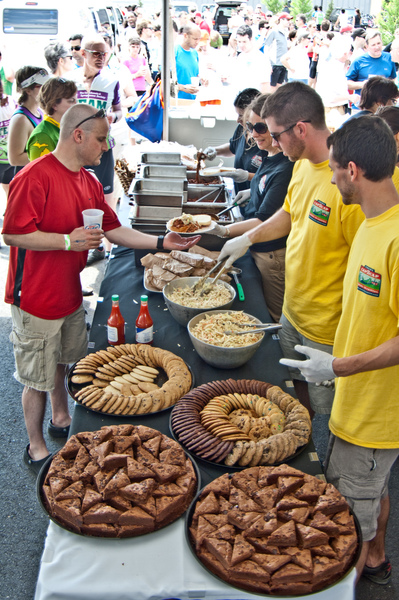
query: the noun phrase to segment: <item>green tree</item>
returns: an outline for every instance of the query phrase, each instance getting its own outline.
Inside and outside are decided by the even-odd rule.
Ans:
[[[394,32],[399,26],[399,0],[389,0],[391,1],[384,0],[382,4],[381,11],[377,18],[377,25],[382,34],[383,43],[387,44],[392,40],[394,36]]]
[[[330,1],[326,10],[325,17],[325,18],[329,20],[331,14],[334,9],[334,0],[330,0]]]
[[[284,7],[284,1],[282,0],[267,0],[263,3],[266,7],[266,10],[270,11],[274,14],[281,12],[283,7]]]
[[[309,18],[311,17],[313,10],[313,5],[318,3],[311,0],[293,0],[291,4],[290,11],[291,15],[295,17],[299,14],[305,14]]]

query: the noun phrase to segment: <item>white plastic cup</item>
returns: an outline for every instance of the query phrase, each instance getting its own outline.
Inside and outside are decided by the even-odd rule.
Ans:
[[[191,77],[191,85],[196,86],[194,87],[199,87],[200,82],[200,78],[198,77]]]
[[[86,229],[102,229],[102,224],[104,211],[97,209],[87,209],[82,211],[84,227]]]

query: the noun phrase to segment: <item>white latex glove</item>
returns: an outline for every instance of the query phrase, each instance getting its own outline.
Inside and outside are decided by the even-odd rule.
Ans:
[[[306,346],[296,345],[294,350],[305,355],[309,358],[303,361],[282,358],[279,362],[286,366],[299,369],[307,382],[314,383],[321,383],[326,380],[330,380],[336,377],[332,364],[335,358],[335,357],[326,352]]]
[[[233,263],[246,253],[248,249],[252,244],[246,233],[240,236],[228,241],[223,247],[219,255],[218,260],[228,257],[226,261],[225,266],[227,268],[231,267]]]
[[[226,237],[228,228],[222,225],[215,223],[215,224],[212,229],[208,232],[207,233],[211,235],[215,235],[222,238]]]
[[[248,171],[241,169],[237,169],[233,171],[223,171],[222,175],[224,176],[222,177],[227,177],[231,178],[237,183],[242,183],[248,181],[249,173]]]
[[[241,205],[247,203],[250,199],[251,192],[248,188],[248,190],[239,191],[235,197],[234,199],[234,203],[238,205]]]
[[[215,148],[213,147],[207,147],[203,152],[204,155],[206,155],[206,158],[211,161],[215,159],[217,155],[217,152]]]

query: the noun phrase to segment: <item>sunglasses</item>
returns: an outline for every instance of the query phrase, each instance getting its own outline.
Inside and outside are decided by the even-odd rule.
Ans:
[[[85,49],[85,52],[88,52],[92,54],[95,58],[99,58],[100,57],[102,58],[106,56],[106,52],[96,51]]]
[[[311,120],[300,120],[295,123],[282,131],[278,133],[272,133],[270,132],[272,139],[278,142],[279,139],[282,134],[291,130],[300,122],[305,123],[311,123]]]
[[[248,122],[246,122],[246,129],[251,133],[254,131],[259,134],[265,134],[268,130],[268,128],[266,124],[261,122],[258,122],[253,125],[252,123]]]
[[[79,51],[81,50],[81,46],[80,45],[78,46],[71,46],[70,49],[72,51]]]
[[[82,124],[88,121],[93,119],[102,118],[106,117],[106,112],[104,109],[100,109],[99,111],[88,117],[84,119],[76,125],[74,129],[75,129],[79,128]]]

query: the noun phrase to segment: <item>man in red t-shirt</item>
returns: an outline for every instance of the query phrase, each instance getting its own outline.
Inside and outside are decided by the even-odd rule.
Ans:
[[[194,23],[202,30],[203,30],[207,31],[210,36],[211,30],[209,24],[203,19],[201,14],[200,12],[196,12],[194,16]]]
[[[199,240],[199,236],[185,240],[175,233],[157,237],[122,226],[114,212],[105,201],[102,186],[83,166],[87,164],[98,165],[102,155],[108,148],[107,141],[109,125],[104,111],[85,104],[72,106],[65,114],[61,122],[59,142],[55,151],[31,163],[12,180],[2,233],[6,243],[11,246],[5,300],[11,307],[13,326],[11,337],[14,347],[16,366],[15,378],[25,386],[21,396],[29,442],[24,452],[24,461],[37,473],[49,454],[42,431],[47,391],[51,395],[52,417],[47,430],[55,437],[67,437],[71,419],[68,410],[67,394],[64,387],[66,365],[75,362],[87,353],[87,339],[79,274],[86,264],[88,250],[98,247],[104,235],[112,243],[128,247],[155,249],[187,249]],[[90,208],[100,209],[104,212],[102,229],[84,229],[82,211]]]

